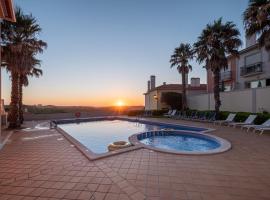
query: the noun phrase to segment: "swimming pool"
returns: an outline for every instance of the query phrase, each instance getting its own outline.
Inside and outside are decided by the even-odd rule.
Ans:
[[[220,147],[220,145],[217,141],[204,138],[187,134],[184,132],[181,134],[173,134],[154,136],[150,136],[152,137],[142,139],[140,142],[146,145],[159,148],[175,151],[201,151],[203,152],[211,150]]]
[[[228,141],[216,136],[203,133],[203,134],[198,132],[183,130],[161,130],[157,131],[151,131],[135,134],[130,137],[131,143],[135,145],[142,145],[143,147],[158,151],[177,154],[191,154],[195,155],[210,154],[225,152],[231,148],[231,144]]]
[[[110,143],[122,140],[127,141],[130,136],[136,133],[148,131],[152,131],[166,129],[196,131],[200,132],[208,130],[204,128],[177,125],[155,122],[151,122],[143,120],[130,119],[116,118],[97,118],[99,119],[94,119],[79,123],[74,123],[74,121],[57,121],[58,127],[59,127],[86,147],[93,152],[97,154],[100,154],[108,152],[107,147]]]

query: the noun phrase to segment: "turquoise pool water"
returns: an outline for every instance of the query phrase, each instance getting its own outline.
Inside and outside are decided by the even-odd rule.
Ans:
[[[206,130],[200,128],[183,126],[177,125],[167,125],[156,123],[138,122],[134,121],[120,120],[104,120],[94,121],[79,123],[75,123],[59,124],[58,126],[89,149],[93,152],[98,154],[107,152],[107,146],[111,143],[115,141],[119,141],[121,140],[128,141],[128,137],[136,133],[154,130],[160,130],[166,128],[172,128],[176,130],[182,130],[201,131]]]
[[[151,136],[147,138],[141,139],[140,142],[146,145],[147,145],[158,148],[175,151],[189,151],[191,152],[196,151],[203,152],[215,149],[219,147],[221,145],[216,141],[205,138],[197,136],[189,135],[184,132],[180,134],[173,134],[158,136]]]

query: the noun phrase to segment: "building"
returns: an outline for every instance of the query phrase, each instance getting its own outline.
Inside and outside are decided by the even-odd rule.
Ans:
[[[156,84],[156,80],[154,75],[152,75],[151,77],[150,75],[150,80],[146,83],[148,83],[147,93],[144,93],[145,97],[145,110],[156,110],[169,109],[169,106],[162,102],[161,103],[162,94],[168,92],[174,92],[182,94],[182,85],[180,84],[166,84],[166,82],[165,82],[161,85],[156,87],[155,84]],[[200,78],[191,78],[191,84],[187,84],[187,94],[202,94],[207,92],[207,85],[205,84],[200,84]]]
[[[14,8],[12,0],[0,0],[0,36],[1,34],[1,20],[5,20],[13,22],[16,22],[15,14],[14,12]],[[3,109],[4,109],[2,105],[2,99],[1,95],[2,91],[1,78],[1,69],[0,71],[0,92],[1,108],[1,113],[3,112],[4,112]],[[2,126],[1,128],[2,121],[1,123],[2,113],[0,119],[0,150],[1,148],[1,132]],[[1,62],[1,52],[0,54],[0,64]],[[0,47],[0,53],[1,51],[1,45]]]
[[[235,57],[231,56],[228,57],[228,69],[220,71],[220,87],[224,91],[241,90],[243,89],[254,88],[270,86],[270,52],[266,51],[264,47],[260,47],[256,40],[256,35],[246,38],[246,48],[240,51],[239,52],[239,57]],[[207,89],[209,93],[213,92],[214,81],[212,72],[209,69],[207,72],[207,85],[208,83]]]
[[[232,56],[229,56],[228,59],[228,68],[221,71],[220,74],[220,89],[221,87],[223,91],[229,91],[234,90],[236,86],[237,74],[237,58]],[[213,74],[211,70],[207,70],[207,89],[208,93],[209,93],[213,92],[214,88],[214,78]]]
[[[250,112],[255,113],[266,112],[270,112],[270,62],[270,51],[266,51],[265,47],[260,47],[256,40],[255,35],[246,39],[246,47],[240,51],[238,57],[228,56],[228,69],[220,71],[220,87],[224,92],[220,92],[221,105],[220,110],[234,112]],[[189,108],[199,110],[214,110],[215,108],[214,93],[213,95],[214,78],[212,73],[209,69],[207,72],[207,94],[195,95],[187,95],[187,100]]]

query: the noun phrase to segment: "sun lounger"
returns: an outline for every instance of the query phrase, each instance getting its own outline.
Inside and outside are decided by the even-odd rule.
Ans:
[[[176,114],[174,118],[177,119],[185,119],[187,117],[186,112],[187,111],[180,111],[177,115]]]
[[[235,118],[236,114],[232,113],[230,113],[227,118],[226,120],[220,120],[214,121],[214,124],[223,125],[225,125],[229,123],[233,122],[234,118]]]
[[[195,118],[195,120],[202,120],[206,118],[206,113],[204,112],[202,112],[198,114],[197,115]]]
[[[214,122],[216,118],[216,113],[215,112],[211,112],[208,114],[205,113],[204,116],[203,116],[199,119],[198,120],[198,121],[203,122]]]
[[[174,117],[176,115],[177,111],[176,109],[172,111],[172,113],[167,117]]]
[[[258,129],[260,131],[264,131],[269,128],[270,128],[270,119],[267,120],[263,123],[260,125],[245,125],[242,127],[243,129],[246,128],[247,130],[247,132],[252,129],[253,129],[255,133]],[[262,132],[261,133],[262,135]]]
[[[261,135],[265,132],[263,131],[270,131],[270,126],[268,127],[258,128],[254,129],[254,132],[259,131],[260,131],[260,135]]]
[[[196,114],[196,112],[192,111],[189,116],[188,114],[184,119],[188,120],[193,119]]]
[[[175,116],[175,115],[177,111],[175,108],[174,110],[171,110],[173,111],[169,114],[163,116],[165,117],[170,117]]]
[[[210,113],[207,119],[207,121],[212,122],[214,122],[216,119],[216,112],[211,112],[213,113]]]
[[[180,119],[182,116],[182,112],[181,111],[177,111],[175,115],[171,117],[175,119]]]
[[[198,119],[198,112],[193,112],[193,116],[192,114],[189,119],[192,120],[196,119],[197,117]]]
[[[256,119],[257,115],[249,115],[249,117],[243,122],[234,122],[228,123],[228,126],[231,126],[235,128],[238,126],[251,125],[253,124],[255,119]]]
[[[167,117],[171,115],[170,114],[174,111],[173,110],[169,110],[167,114],[166,112],[163,116]]]

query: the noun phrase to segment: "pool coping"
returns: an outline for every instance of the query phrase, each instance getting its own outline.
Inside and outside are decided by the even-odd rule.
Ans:
[[[195,128],[200,129],[206,129],[203,131],[194,131],[192,132],[201,133],[205,133],[210,132],[215,130],[216,129],[198,127],[194,126],[176,124],[163,122],[158,122],[149,120],[145,120],[145,118],[135,118],[120,116],[122,117],[116,116],[104,116],[100,117],[96,117],[68,119],[54,120],[50,122],[51,129],[52,128],[54,128],[60,133],[73,145],[91,161],[108,157],[115,155],[121,154],[127,152],[136,150],[144,148],[161,152],[167,153],[171,153],[172,152],[160,151],[160,149],[152,149],[141,143],[132,144],[133,146],[122,149],[117,150],[99,154],[95,153],[88,148],[69,134],[57,125],[59,124],[78,123],[88,122],[102,120],[124,120],[136,122],[141,122],[153,124],[158,125],[163,125],[187,127]],[[136,135],[134,134],[128,137],[131,138],[131,136]],[[206,155],[204,154],[197,154],[200,155]],[[143,133],[141,132],[139,133],[135,133],[138,134]],[[190,155],[195,155],[193,154],[187,154]],[[186,131],[188,130],[184,130],[182,131]],[[61,123],[56,123],[59,122]]]
[[[150,131],[142,132],[134,134],[131,136],[129,138],[130,143],[137,146],[141,146],[144,148],[160,152],[173,154],[186,155],[209,155],[223,153],[231,149],[232,147],[231,142],[225,139],[212,135],[204,133],[196,132],[197,131],[175,130],[161,130],[157,131]],[[216,148],[212,150],[204,151],[190,151],[168,150],[161,148],[155,147],[141,143],[139,139],[138,138],[139,135],[146,133],[154,133],[159,132],[171,132],[175,133],[184,134],[183,133],[188,135],[199,136],[206,139],[214,140],[220,144],[220,147]]]

